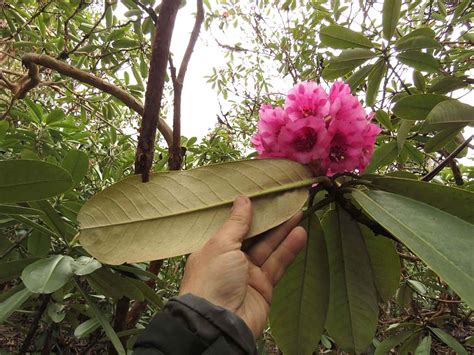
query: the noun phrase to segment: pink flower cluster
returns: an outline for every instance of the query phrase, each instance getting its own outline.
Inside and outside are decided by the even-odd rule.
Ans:
[[[370,160],[372,155],[376,137],[381,130],[377,125],[370,123],[373,113],[367,115],[357,98],[351,94],[350,86],[339,80],[333,84],[328,95],[322,87],[315,83],[307,81],[298,84],[288,92],[284,107],[273,107],[269,105],[263,105],[260,110],[260,119],[258,123],[258,133],[252,137],[252,143],[261,157],[288,158],[310,166],[316,175],[331,175],[342,172],[348,172],[356,170],[362,172]]]

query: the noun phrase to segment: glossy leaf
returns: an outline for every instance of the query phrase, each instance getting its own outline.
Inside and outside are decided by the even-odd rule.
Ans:
[[[451,100],[447,97],[442,95],[432,94],[419,94],[417,95],[412,95],[404,97],[397,101],[393,108],[393,113],[399,117],[403,119],[410,120],[424,120],[435,106],[441,102],[448,100]]]
[[[0,324],[4,322],[10,315],[18,309],[32,296],[32,292],[27,289],[24,289],[14,294],[4,301],[0,303]]]
[[[29,265],[23,270],[21,278],[25,285],[31,292],[47,294],[55,292],[67,283],[72,277],[74,273],[73,270],[73,264],[74,260],[72,257],[64,255],[55,255],[45,259],[39,260]]]
[[[429,87],[428,92],[436,93],[441,94],[445,94],[465,87],[468,85],[466,81],[461,78],[457,77],[449,76],[441,76],[441,77],[434,79],[431,86]]]
[[[464,300],[473,308],[474,302],[474,290],[471,286],[474,280],[472,271],[473,267],[471,252],[474,248],[474,240],[472,236],[474,225],[443,211],[421,202],[403,196],[381,191],[370,191],[366,193],[355,191],[352,195],[360,206],[374,219],[402,242],[446,282]]]
[[[81,338],[86,337],[100,327],[100,323],[97,319],[93,318],[94,319],[89,319],[86,321],[77,326],[75,330],[74,331],[74,336],[78,338]]]
[[[308,233],[308,244],[286,271],[274,290],[270,318],[270,323],[272,334],[283,353],[290,355],[311,355],[316,348],[324,329],[329,298],[329,274],[326,244],[318,217],[314,215],[306,220],[305,226]]]
[[[6,203],[30,201],[38,200],[48,198],[62,193],[68,190],[72,187],[72,179],[69,173],[65,170],[55,165],[41,161],[33,160],[8,160],[4,161],[0,161],[0,203]]]
[[[439,328],[429,327],[429,328],[434,335],[440,340],[447,345],[452,349],[459,355],[468,355],[468,353],[466,349],[452,336]]]
[[[102,264],[96,260],[92,258],[85,256],[81,256],[75,260],[73,264],[73,268],[74,272],[75,275],[82,276],[87,275],[102,267]]]
[[[68,152],[64,158],[62,163],[62,167],[70,173],[72,177],[75,187],[80,183],[87,173],[89,164],[89,160],[87,154],[81,151],[73,149]]]
[[[367,38],[360,33],[351,30],[345,27],[340,26],[336,25],[331,25],[322,28],[319,35],[322,43],[327,46],[334,48],[340,49],[355,48],[373,48],[373,43]]]
[[[227,217],[234,198],[238,195],[244,194],[252,198],[254,209],[253,222],[249,237],[259,234],[283,222],[300,210],[306,201],[308,187],[315,183],[310,173],[305,167],[293,161],[276,159],[262,159],[219,164],[186,171],[159,173],[153,174],[148,183],[142,183],[139,176],[130,177],[97,194],[84,205],[78,216],[81,227],[80,243],[89,253],[101,261],[112,264],[160,259],[192,252],[204,244],[217,230]]]
[[[401,62],[419,71],[434,72],[438,71],[440,66],[439,61],[430,54],[419,51],[414,50],[410,50],[397,55],[397,59]]]
[[[385,39],[390,40],[394,34],[400,17],[400,13],[402,1],[400,0],[384,0],[383,5],[383,35]]]
[[[431,353],[431,343],[432,343],[430,334],[429,336],[424,337],[419,344],[416,349],[414,353],[414,355],[430,355]]]
[[[463,189],[427,182],[395,177],[377,177],[371,181],[375,186],[389,192],[399,194],[423,202],[474,224],[474,210],[465,206],[474,206],[474,193]]]
[[[394,242],[384,237],[375,234],[365,226],[360,226],[368,250],[376,288],[380,298],[384,301],[389,301],[399,287],[401,268],[400,261]]]
[[[323,220],[323,228],[326,240],[328,252],[330,279],[329,308],[326,323],[326,329],[341,349],[351,353],[360,353],[366,351],[375,334],[378,317],[378,306],[373,274],[368,254],[363,237],[356,222],[341,207],[336,207],[336,210],[332,210],[326,214]]]

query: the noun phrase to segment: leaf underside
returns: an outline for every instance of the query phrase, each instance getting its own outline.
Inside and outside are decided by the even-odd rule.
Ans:
[[[203,167],[187,171],[158,173],[151,175],[149,183],[142,183],[140,176],[132,176],[98,193],[85,204],[78,215],[81,230],[80,243],[88,252],[99,260],[109,264],[117,264],[161,259],[193,252],[202,246],[218,229],[228,216],[234,198],[238,195],[245,195],[251,198],[253,203],[253,221],[248,237],[257,235],[285,221],[301,209],[306,201],[308,187],[314,183],[311,173],[302,165],[293,161],[281,159],[262,159],[227,163]]]

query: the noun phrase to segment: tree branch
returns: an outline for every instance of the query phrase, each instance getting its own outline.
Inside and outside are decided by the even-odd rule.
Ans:
[[[173,102],[174,106],[173,117],[173,143],[170,149],[170,155],[169,162],[170,170],[180,170],[182,163],[181,134],[181,99],[184,80],[189,63],[196,43],[199,36],[200,30],[204,17],[203,0],[197,0],[197,10],[195,22],[190,37],[187,47],[180,66],[179,71],[177,76],[171,57],[169,59],[174,92],[174,98]]]
[[[23,56],[22,60],[25,66],[35,68],[34,64],[43,66],[56,71],[63,75],[67,76],[94,87],[115,97],[124,103],[128,107],[142,116],[144,115],[144,109],[140,101],[126,91],[117,86],[106,81],[89,73],[76,68],[56,59],[44,54],[29,53]],[[170,146],[172,142],[172,130],[163,120],[158,118],[158,128],[161,133],[168,144]]]
[[[142,181],[146,183],[149,179],[149,172],[153,162],[155,140],[157,124],[162,122],[159,117],[164,86],[171,39],[176,15],[180,5],[180,1],[170,0],[163,0],[160,12],[156,26],[156,34],[153,43],[149,75],[145,97],[145,104],[140,131],[135,160],[135,174],[142,174]],[[168,145],[172,147],[172,138],[168,137]]]

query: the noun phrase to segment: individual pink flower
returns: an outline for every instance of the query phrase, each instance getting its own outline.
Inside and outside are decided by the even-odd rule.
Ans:
[[[290,121],[281,129],[278,141],[281,149],[287,153],[289,158],[304,164],[308,164],[311,162],[321,162],[327,155],[329,144],[329,139],[324,119],[312,117],[304,120]]]
[[[344,121],[350,123],[351,126],[358,126],[353,129],[364,129],[366,125],[367,115],[365,111],[357,98],[351,94],[350,86],[341,81],[336,81],[332,86],[330,90],[329,97],[330,107],[329,112],[329,116],[325,117],[328,124],[332,121]]]
[[[306,81],[298,84],[289,91],[285,103],[285,110],[287,113],[289,118],[293,121],[310,117],[324,118],[329,112],[329,103],[327,94],[321,86],[313,82]]]
[[[279,148],[278,137],[282,128],[288,120],[288,118],[284,110],[279,107],[274,108],[270,105],[267,104],[262,106],[259,112],[258,133],[253,136],[251,140],[252,143],[261,157],[285,157],[286,153]]]

